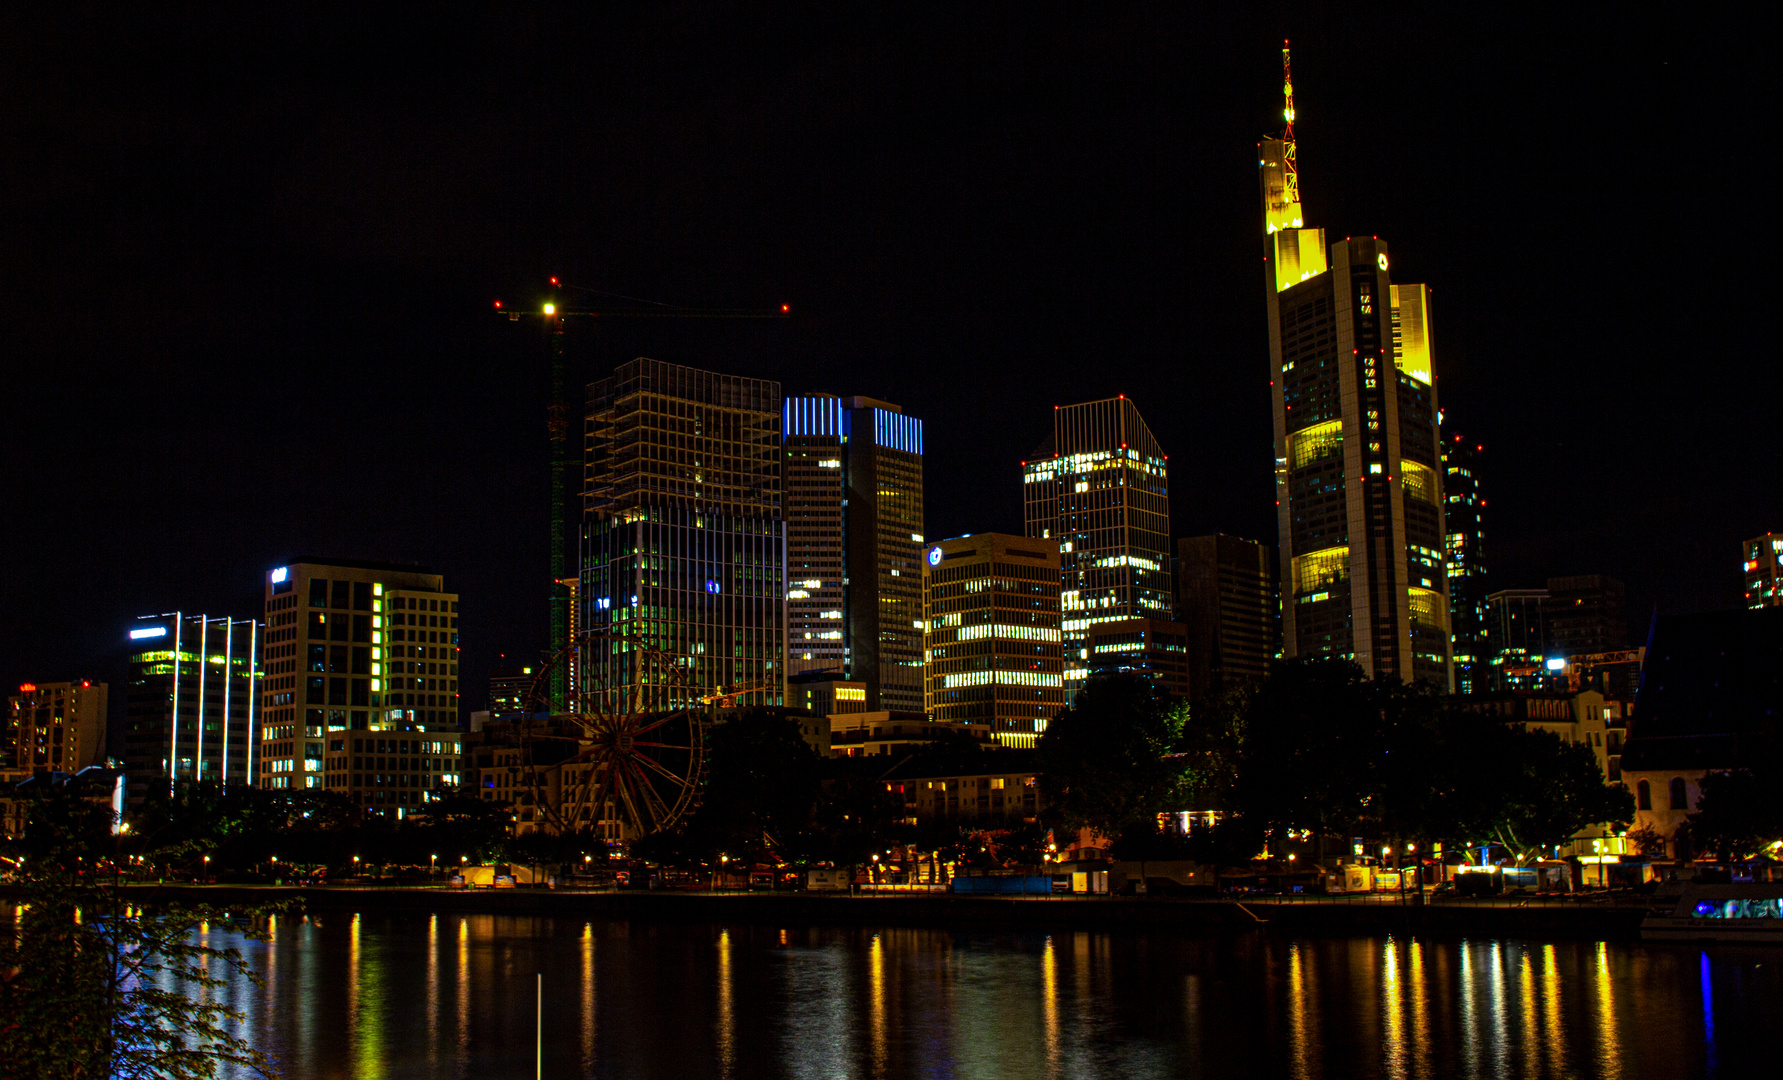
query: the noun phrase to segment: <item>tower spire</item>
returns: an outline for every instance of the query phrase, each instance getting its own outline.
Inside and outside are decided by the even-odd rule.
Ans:
[[[1294,128],[1295,112],[1291,72],[1289,40],[1284,38],[1282,51],[1283,89],[1285,102],[1284,115],[1286,125],[1283,136],[1283,148],[1282,165],[1286,201],[1291,204],[1299,204],[1296,152],[1296,142]]]

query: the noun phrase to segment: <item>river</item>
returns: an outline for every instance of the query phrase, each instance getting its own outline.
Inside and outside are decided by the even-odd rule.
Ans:
[[[232,985],[227,996],[249,1014],[244,1034],[278,1059],[289,1078],[517,1080],[534,1076],[537,976],[543,974],[544,1077],[1296,1077],[1665,1077],[1762,1075],[1783,1009],[1783,950],[1561,941],[1212,936],[682,925],[487,916],[328,913],[275,919],[271,941],[243,943],[265,986]],[[206,934],[212,945],[243,944],[220,928]]]

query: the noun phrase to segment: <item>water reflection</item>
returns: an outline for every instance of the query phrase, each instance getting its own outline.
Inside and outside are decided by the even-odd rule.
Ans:
[[[249,1013],[248,1033],[298,1077],[499,1077],[532,1073],[534,972],[545,973],[545,1075],[560,1077],[1094,1077],[1205,1076],[1382,1077],[1695,1075],[1759,1052],[1783,997],[1783,966],[1761,955],[1590,942],[1531,943],[1503,940],[1201,938],[1094,934],[675,926],[474,916],[365,915],[278,918],[269,925],[271,940],[245,950],[267,979],[265,990],[225,992]],[[206,932],[214,945],[232,944],[231,928],[214,924]]]

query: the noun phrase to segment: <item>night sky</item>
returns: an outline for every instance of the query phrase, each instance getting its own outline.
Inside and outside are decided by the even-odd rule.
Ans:
[[[498,651],[530,659],[544,645],[546,371],[537,328],[495,317],[492,299],[530,306],[545,278],[684,305],[793,307],[788,322],[610,322],[573,338],[579,383],[637,355],[897,402],[926,421],[928,534],[1020,529],[1020,461],[1047,433],[1052,405],[1128,393],[1169,453],[1176,533],[1224,532],[1275,541],[1256,138],[1280,127],[1279,39],[1294,38],[1301,176],[1310,224],[1390,241],[1396,279],[1433,285],[1435,357],[1448,428],[1483,442],[1491,587],[1539,586],[1549,574],[1608,572],[1628,583],[1631,621],[1643,633],[1649,614],[1738,606],[1740,539],[1783,526],[1778,474],[1774,147],[1775,103],[1760,35],[1689,5],[1634,27],[1630,7],[1601,18],[1434,22],[1383,7],[1275,5],[1221,22],[1158,7],[961,6],[950,16],[856,5],[580,5],[550,14],[471,4],[382,10],[316,4],[176,9],[66,6],[4,15],[3,230],[6,514],[0,581],[0,684],[121,675],[123,632],[133,615],[173,610],[257,614],[263,571],[306,552],[430,565],[464,596],[468,707]]]

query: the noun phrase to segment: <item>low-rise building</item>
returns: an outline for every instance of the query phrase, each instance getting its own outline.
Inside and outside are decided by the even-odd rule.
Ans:
[[[1699,808],[1702,782],[1709,773],[1752,766],[1783,705],[1777,672],[1783,669],[1783,608],[1770,608],[1661,618],[1644,661],[1640,690],[1629,723],[1629,736],[1619,762],[1622,778],[1636,797],[1636,819],[1629,838],[1655,849],[1661,844],[1670,858],[1687,859],[1698,853],[1687,828],[1689,815]]]
[[[904,797],[908,823],[921,824],[940,819],[951,819],[986,824],[1036,821],[1041,810],[1037,753],[1031,750],[1003,749],[938,755],[919,755],[889,771],[883,779]]]
[[[827,718],[829,731],[829,756],[846,757],[894,755],[911,753],[934,741],[963,734],[988,746],[996,745],[993,729],[989,723],[969,723],[936,721],[921,713],[880,711],[832,715]]]

